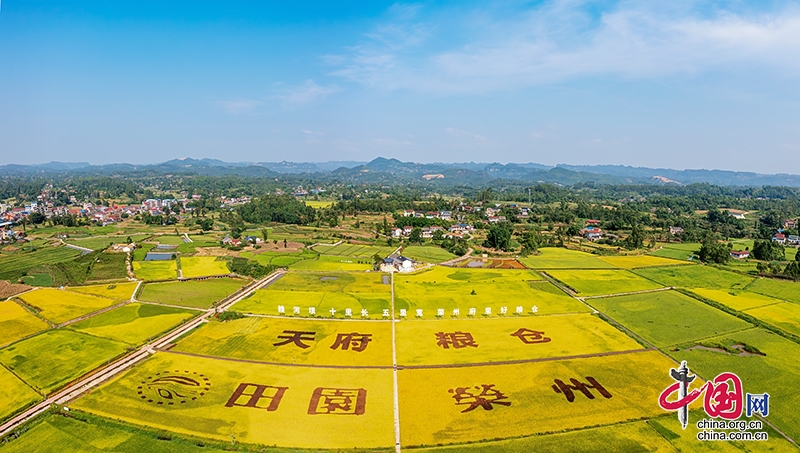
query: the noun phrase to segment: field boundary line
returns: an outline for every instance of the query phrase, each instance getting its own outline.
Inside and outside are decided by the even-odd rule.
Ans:
[[[391,318],[392,348],[393,391],[393,412],[394,420],[395,442],[395,449],[396,453],[401,453],[401,448],[400,426],[399,403],[399,392],[398,377],[397,354],[396,327],[397,320],[395,316],[395,296],[394,273],[390,273],[391,283]]]
[[[651,348],[658,350],[656,346],[631,330],[605,313],[598,310],[593,306],[581,298],[576,298],[587,306],[589,307],[603,319],[610,324],[619,330],[625,333],[629,336],[633,338],[641,344],[649,346]]]
[[[225,310],[257,289],[283,276],[285,271],[279,270],[243,288],[227,297],[222,304],[167,332],[152,342],[141,346],[133,351],[122,356],[106,366],[95,369],[62,388],[54,392],[44,400],[30,408],[16,415],[0,425],[0,438],[10,433],[18,427],[49,409],[52,404],[64,404],[80,396],[86,392],[125,371],[148,357],[158,349],[172,342],[203,323],[210,317],[221,311]]]
[[[16,298],[21,296],[24,294],[40,289],[42,287],[31,287],[33,288],[24,291],[20,293],[9,296],[4,299],[6,301],[11,301]]]
[[[675,287],[663,287],[654,289],[634,291],[630,292],[618,293],[604,295],[588,296],[582,296],[583,299],[595,299],[615,297],[642,294],[674,290],[677,288]]]
[[[30,313],[50,326],[50,328],[55,328],[56,324],[44,317],[35,310],[33,306],[30,305],[22,299],[18,298],[17,296],[13,296],[13,298],[8,300],[17,304]]]
[[[4,364],[0,362],[0,366],[18,379],[42,398],[46,398],[46,394],[29,383],[10,368]]]
[[[190,307],[171,304],[167,304],[155,302],[139,300],[135,300],[134,303],[163,306],[167,307],[197,311],[206,312],[208,309],[199,308],[195,307]]]
[[[232,362],[301,368],[336,369],[377,369],[398,371],[403,370],[428,369],[440,369],[463,368],[522,364],[557,361],[572,360],[647,352],[654,351],[661,352],[655,347],[618,351],[611,351],[565,356],[522,359],[492,362],[418,365],[331,365],[305,364],[261,361],[249,359],[216,356],[157,348],[156,351],[171,354],[175,354],[214,360],[220,360]]]
[[[93,317],[124,306],[130,303],[130,301],[124,301],[117,304],[95,311],[78,317],[64,322],[53,327],[60,328],[65,327],[70,325]]]
[[[480,363],[446,364],[424,365],[398,365],[398,369],[403,370],[428,369],[440,369],[463,368],[523,364],[581,359],[619,355],[623,355],[643,352],[658,351],[656,347],[617,351],[611,351],[587,354],[583,354],[567,356],[534,358]]]

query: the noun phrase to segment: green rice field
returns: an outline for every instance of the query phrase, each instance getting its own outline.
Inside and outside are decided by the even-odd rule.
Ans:
[[[215,302],[219,301],[232,294],[246,284],[244,280],[228,278],[217,278],[208,280],[192,281],[184,281],[160,283],[147,283],[141,291],[138,299],[142,301],[202,309],[210,308]]]
[[[19,376],[36,390],[48,393],[87,373],[95,368],[120,355],[126,351],[126,344],[69,330],[61,330],[51,330],[11,345],[0,350],[0,363]]]
[[[73,324],[68,328],[81,332],[130,344],[137,345],[192,318],[197,312],[159,305],[133,303]]]

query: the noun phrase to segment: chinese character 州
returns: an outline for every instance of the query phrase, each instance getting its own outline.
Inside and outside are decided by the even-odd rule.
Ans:
[[[365,350],[367,346],[372,340],[372,334],[360,334],[356,332],[351,333],[339,333],[334,343],[330,348],[333,349],[341,348],[343,350],[347,350],[349,349],[356,352],[361,352]]]
[[[230,407],[238,406],[262,409],[269,411],[273,411],[277,410],[278,406],[288,387],[278,387],[246,383],[241,383],[231,396],[225,406]],[[269,399],[269,404],[265,406],[259,404],[262,399]],[[247,397],[246,401],[241,401],[243,397]]]
[[[552,340],[550,338],[544,336],[544,332],[531,330],[526,328],[520,328],[515,332],[509,335],[517,337],[525,344],[533,344],[550,342]]]
[[[308,413],[310,415],[330,414],[335,415],[361,415],[365,413],[366,399],[366,389],[360,389],[316,388],[313,393],[309,404]]]
[[[449,389],[448,392],[453,394],[452,398],[456,401],[455,405],[468,405],[468,407],[461,412],[463,413],[471,411],[481,406],[485,410],[492,410],[494,404],[510,406],[511,402],[505,400],[509,398],[498,390],[494,388],[494,384],[481,384],[481,386],[475,386],[474,389],[479,390],[479,393],[474,391],[467,387],[458,387],[454,389]]]
[[[445,349],[449,349],[451,346],[455,349],[459,349],[467,347],[478,347],[478,345],[475,341],[471,333],[465,332],[458,331],[450,333],[439,332],[435,334],[437,341],[437,345]]]
[[[573,378],[570,379],[571,385],[564,382],[556,378],[552,387],[556,393],[563,393],[569,403],[573,402],[575,398],[573,391],[578,391],[584,394],[589,399],[596,399],[590,390],[591,389],[595,389],[606,399],[613,397],[599,382],[592,377],[585,377],[589,384],[583,383]]]
[[[277,338],[285,341],[272,344],[275,346],[281,346],[293,343],[297,346],[303,349],[309,348],[310,346],[302,342],[305,341],[313,341],[315,338],[315,332],[301,331],[296,331],[284,330],[282,335],[278,335]]]

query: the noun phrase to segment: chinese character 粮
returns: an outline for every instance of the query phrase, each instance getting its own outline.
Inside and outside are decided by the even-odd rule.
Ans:
[[[272,344],[275,346],[281,346],[293,343],[297,346],[303,349],[311,347],[302,341],[313,341],[315,338],[315,332],[311,331],[298,331],[284,330],[282,335],[278,335],[277,338],[285,341]]]
[[[341,350],[351,350],[357,352],[361,352],[365,350],[367,346],[372,340],[372,334],[362,334],[355,332],[351,333],[339,333],[334,343],[330,348],[333,349],[341,348]]]
[[[455,349],[459,349],[467,347],[478,347],[478,345],[475,341],[471,333],[465,332],[458,331],[454,332],[448,333],[441,332],[435,333],[437,345],[445,349],[449,349],[451,346]]]
[[[492,410],[494,404],[510,406],[511,402],[505,400],[509,398],[498,390],[494,388],[494,384],[482,384],[473,388],[480,391],[479,393],[467,387],[458,387],[454,389],[449,389],[448,392],[453,394],[452,396],[455,400],[457,405],[468,405],[468,407],[461,412],[463,413],[471,411],[481,406],[485,410]]]

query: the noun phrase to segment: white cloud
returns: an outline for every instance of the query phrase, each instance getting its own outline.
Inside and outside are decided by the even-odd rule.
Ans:
[[[408,140],[398,140],[391,138],[376,138],[372,140],[374,144],[379,146],[388,147],[407,146],[411,146],[414,144]]]
[[[217,107],[221,108],[229,113],[236,114],[253,112],[252,111],[257,107],[263,104],[262,101],[251,99],[239,99],[235,100],[217,101],[216,103]]]
[[[457,138],[462,139],[466,139],[473,142],[478,143],[485,143],[487,142],[486,138],[478,134],[463,130],[450,127],[443,129],[446,133]]]
[[[273,97],[281,101],[281,104],[286,108],[298,108],[323,99],[333,93],[340,91],[340,88],[333,86],[322,86],[317,84],[312,80],[308,80],[303,84],[298,86],[290,87],[279,90]]]
[[[334,68],[331,74],[383,89],[407,89],[442,93],[481,92],[546,84],[580,77],[609,75],[626,78],[649,78],[693,75],[718,69],[756,71],[775,71],[791,76],[800,75],[800,9],[791,6],[764,12],[742,11],[740,2],[720,2],[708,9],[705,2],[689,0],[654,2],[650,0],[620,1],[598,15],[590,11],[598,6],[594,1],[552,0],[508,18],[495,19],[486,11],[444,15],[444,19],[465,30],[464,39],[444,45],[415,48],[432,39],[432,27],[403,20],[378,26],[366,36],[366,40],[348,49],[346,53],[325,58]]]

